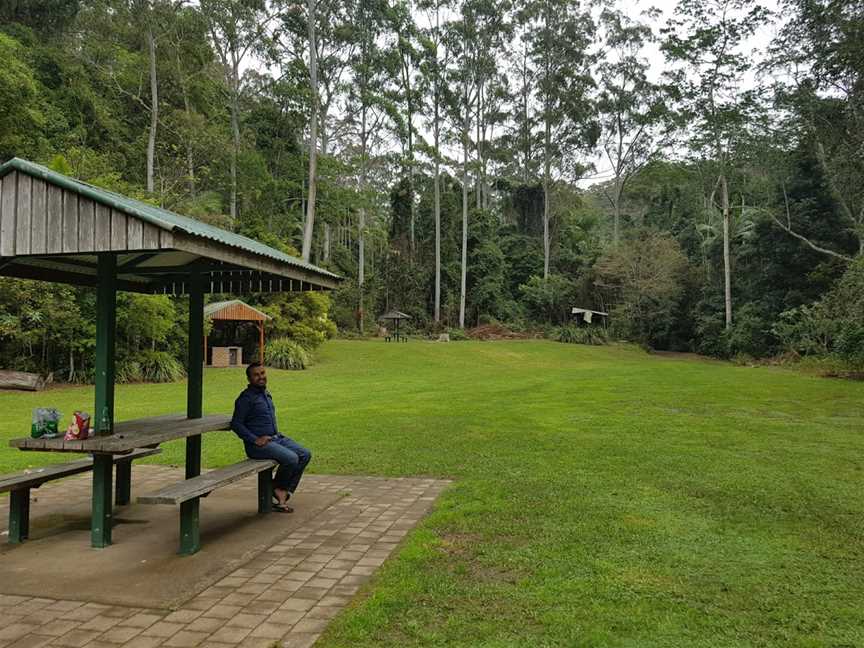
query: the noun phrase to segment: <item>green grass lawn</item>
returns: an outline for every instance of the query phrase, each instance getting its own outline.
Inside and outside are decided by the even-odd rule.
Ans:
[[[448,477],[457,481],[353,605],[336,619],[320,642],[321,646],[712,646],[864,646],[864,427],[861,416],[864,384],[809,377],[784,370],[650,356],[625,347],[592,348],[541,341],[398,345],[370,342],[328,342],[311,371],[269,373],[282,429],[315,451],[310,471],[326,473]],[[27,433],[33,406],[56,405],[65,413],[93,406],[90,388],[66,388],[38,394],[0,393],[0,441]],[[117,388],[118,419],[183,411],[186,394],[182,385],[137,385]],[[205,377],[205,413],[228,412],[245,381],[240,370],[207,370]],[[238,460],[243,450],[231,434],[205,436],[205,465],[214,466]],[[24,453],[9,448],[0,451],[0,473],[66,457]],[[182,462],[182,445],[171,444],[159,462]]]

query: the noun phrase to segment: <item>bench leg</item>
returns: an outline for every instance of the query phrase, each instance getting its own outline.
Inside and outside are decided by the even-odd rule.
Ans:
[[[126,460],[124,461],[119,461],[116,465],[115,501],[117,505],[128,505],[131,498],[131,461]]]
[[[201,475],[201,457],[202,451],[201,434],[192,436],[186,438],[186,479]]]
[[[9,524],[8,531],[10,544],[18,544],[29,538],[29,523],[30,491],[29,487],[24,489],[14,490],[10,493]]]
[[[258,512],[262,514],[271,512],[273,506],[272,499],[273,497],[272,468],[258,473]]]
[[[93,471],[91,538],[91,545],[95,548],[103,548],[112,545],[112,497],[113,459],[112,455],[96,453],[93,457]]]
[[[197,553],[200,548],[199,513],[199,498],[195,498],[180,504],[180,544],[179,553],[182,555],[191,555]]]

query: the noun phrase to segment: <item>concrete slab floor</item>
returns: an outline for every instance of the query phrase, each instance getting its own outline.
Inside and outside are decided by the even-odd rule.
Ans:
[[[191,557],[176,556],[179,513],[177,507],[132,505],[115,509],[114,546],[98,551],[89,547],[89,510],[90,476],[85,474],[48,484],[32,493],[30,542],[0,549],[0,647],[49,646],[117,646],[136,647],[257,646],[261,648],[311,646],[329,622],[383,563],[408,531],[426,514],[447,484],[447,480],[306,475],[293,502],[295,513],[257,516],[254,478],[230,485],[201,501],[202,551]],[[133,467],[133,496],[184,478],[182,468],[144,465]],[[0,501],[3,530],[8,516],[8,498]]]

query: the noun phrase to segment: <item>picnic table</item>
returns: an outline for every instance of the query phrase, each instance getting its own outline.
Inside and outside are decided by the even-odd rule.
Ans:
[[[93,455],[91,535],[95,541],[111,542],[112,512],[112,486],[115,458],[120,458],[140,448],[154,448],[165,442],[186,438],[185,474],[187,479],[199,476],[201,469],[201,435],[208,432],[230,430],[230,415],[210,415],[191,419],[182,413],[162,416],[138,419],[115,423],[113,434],[80,440],[65,440],[61,437],[48,439],[24,437],[10,440],[10,446],[24,451],[47,452],[88,453]],[[117,462],[117,493],[126,493],[127,504],[131,481],[131,462]],[[181,518],[197,515],[197,511],[183,510],[181,504]]]

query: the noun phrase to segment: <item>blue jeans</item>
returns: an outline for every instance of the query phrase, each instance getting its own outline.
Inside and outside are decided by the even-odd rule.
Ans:
[[[249,443],[243,443],[248,457],[254,459],[271,459],[277,461],[279,465],[274,477],[274,487],[285,489],[292,493],[296,490],[305,469],[312,457],[311,452],[291,439],[283,436],[273,438],[265,445],[260,447]]]

